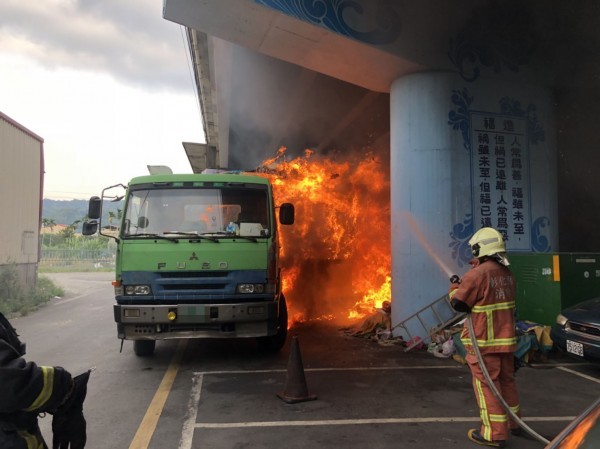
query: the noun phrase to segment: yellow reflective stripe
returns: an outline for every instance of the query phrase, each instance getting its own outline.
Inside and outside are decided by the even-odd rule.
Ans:
[[[480,417],[482,421],[482,424],[484,431],[482,436],[488,440],[492,440],[492,431],[488,413],[487,409],[487,405],[485,401],[485,397],[483,393],[482,384],[479,379],[475,379],[475,383],[476,393],[480,409]]]
[[[455,290],[450,291],[448,295],[450,300],[451,300],[456,293],[458,289],[453,289]]]
[[[27,446],[27,449],[43,449],[43,444],[39,441],[38,440],[36,436],[26,431],[17,431],[18,435],[24,440]]]
[[[43,385],[41,390],[38,396],[34,401],[25,411],[31,411],[39,408],[43,405],[49,400],[51,396],[53,391],[54,373],[54,368],[52,367],[41,366],[43,377]]]
[[[483,347],[506,346],[517,344],[517,340],[516,336],[511,338],[500,339],[486,340],[477,340],[477,344],[479,347]],[[472,342],[470,338],[461,338],[461,342],[465,345],[472,345]]]
[[[486,322],[487,340],[477,340],[479,346],[484,347],[488,347],[510,345],[516,344],[517,340],[516,337],[512,338],[496,339],[494,329],[494,312],[497,311],[514,309],[515,305],[514,301],[500,303],[480,306],[474,306],[472,310],[473,313],[486,313]],[[462,338],[463,345],[465,342]]]
[[[510,409],[513,413],[518,414],[520,411],[520,404],[515,405],[517,406],[509,406]]]
[[[488,341],[493,340],[495,335],[494,336],[493,315],[493,311],[488,311],[487,313],[486,311],[487,318],[486,322],[487,326],[487,339]]]
[[[492,422],[508,422],[508,416],[505,414],[500,415],[496,414],[491,414],[489,415],[491,423]]]
[[[515,336],[511,338],[498,339],[479,341],[481,340],[477,340],[478,345],[481,346],[485,347],[502,346],[512,345],[517,343],[517,340]]]
[[[509,301],[511,302],[494,303],[496,304],[474,306],[472,309],[472,312],[477,313],[500,310],[505,310],[510,309],[515,307],[515,301]]]

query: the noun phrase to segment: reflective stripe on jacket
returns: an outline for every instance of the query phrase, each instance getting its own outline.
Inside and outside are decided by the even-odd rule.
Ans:
[[[467,304],[471,310],[472,319],[478,345],[482,353],[505,352],[514,352],[516,348],[515,323],[514,319],[516,286],[515,279],[509,269],[493,260],[486,260],[465,274],[459,287],[453,293],[452,298]],[[468,352],[472,352],[471,342],[468,328],[465,324],[462,331],[461,340]]]

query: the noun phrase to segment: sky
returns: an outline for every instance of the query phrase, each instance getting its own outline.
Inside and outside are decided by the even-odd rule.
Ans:
[[[100,194],[103,188],[120,183],[126,184],[131,177],[148,174],[147,165],[168,165],[175,173],[192,173],[191,168],[181,142],[205,142],[200,112],[184,28],[162,18],[162,0],[45,0],[41,1],[1,0],[0,5],[0,111],[44,139],[44,198],[63,200],[84,199]]]

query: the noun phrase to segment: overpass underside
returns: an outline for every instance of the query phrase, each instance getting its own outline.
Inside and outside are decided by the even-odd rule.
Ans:
[[[464,273],[469,257],[467,241],[479,227],[492,225],[506,235],[509,252],[600,251],[600,237],[596,236],[598,178],[593,171],[598,162],[596,122],[599,117],[599,36],[595,25],[600,17],[600,7],[593,0],[577,2],[545,1],[369,1],[215,0],[200,2],[190,0],[165,0],[164,18],[186,26],[203,116],[207,144],[187,150],[195,172],[209,165],[240,169],[253,169],[283,146],[293,158],[308,148],[330,159],[375,151],[386,162],[384,172],[390,183],[389,201],[392,292],[396,320],[423,307],[445,291],[449,272]]]

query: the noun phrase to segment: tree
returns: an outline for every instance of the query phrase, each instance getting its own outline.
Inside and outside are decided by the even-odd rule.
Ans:
[[[122,209],[117,208],[116,214],[114,211],[108,211],[108,218],[109,224],[112,224],[115,219],[118,221],[120,221],[122,217]]]
[[[74,221],[74,222],[67,226],[62,230],[61,230],[59,234],[62,239],[66,242],[70,241],[75,237],[75,233],[78,226],[82,221],[83,220],[79,219]]]
[[[49,227],[51,232],[53,232],[54,226],[56,226],[56,223],[54,219],[42,218],[42,227]]]

